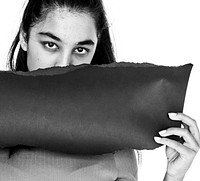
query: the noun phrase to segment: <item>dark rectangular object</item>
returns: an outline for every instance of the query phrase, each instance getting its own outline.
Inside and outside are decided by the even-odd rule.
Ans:
[[[117,150],[130,148],[137,149],[153,149],[159,146],[153,139],[154,136],[158,135],[158,131],[175,126],[180,126],[180,123],[170,121],[167,115],[168,112],[182,112],[183,108],[186,90],[192,64],[176,67],[159,66],[150,64],[117,63],[107,65],[95,66],[89,65],[73,66],[62,68],[53,68],[26,73],[20,72],[16,73],[12,72],[0,72],[0,147],[7,147],[21,145],[34,146],[50,150],[76,154],[99,154],[111,152]]]

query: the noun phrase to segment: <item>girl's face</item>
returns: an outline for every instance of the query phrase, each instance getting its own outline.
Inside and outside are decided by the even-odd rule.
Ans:
[[[57,66],[77,65],[87,63],[85,64],[90,64],[96,49],[98,39],[97,36],[97,32],[94,19],[90,15],[85,13],[71,12],[67,9],[63,8],[59,8],[51,12],[49,12],[45,20],[37,24],[30,29],[30,37],[27,43],[24,38],[23,33],[21,33],[20,38],[21,45],[24,51],[27,51],[27,62],[28,70],[31,71],[35,70],[39,68],[45,68]]]

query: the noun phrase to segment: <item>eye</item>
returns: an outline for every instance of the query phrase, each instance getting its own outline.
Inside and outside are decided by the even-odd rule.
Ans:
[[[84,55],[88,53],[89,51],[90,50],[85,48],[79,47],[75,49],[75,53],[79,55]]]
[[[45,42],[43,43],[45,47],[51,50],[57,50],[58,48],[58,47],[55,43],[51,42]]]

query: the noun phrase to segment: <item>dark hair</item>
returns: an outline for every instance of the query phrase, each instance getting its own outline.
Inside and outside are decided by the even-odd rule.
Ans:
[[[106,64],[114,62],[115,58],[113,48],[109,31],[108,23],[103,5],[102,0],[29,0],[29,1],[25,9],[20,27],[20,29],[17,34],[13,42],[9,52],[9,66],[12,71],[28,71],[27,62],[27,52],[23,50],[20,45],[16,60],[16,64],[14,67],[14,57],[16,49],[20,40],[20,32],[23,31],[26,36],[26,41],[28,42],[30,32],[30,28],[41,21],[45,19],[47,14],[52,10],[58,7],[66,7],[73,11],[89,13],[94,19],[96,23],[97,32],[99,37],[97,46],[96,51],[92,60],[91,64],[95,65],[96,64]]]

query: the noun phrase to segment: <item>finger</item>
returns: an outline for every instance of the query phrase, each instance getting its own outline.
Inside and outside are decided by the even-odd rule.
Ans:
[[[199,146],[197,142],[193,136],[191,134],[188,129],[178,128],[169,128],[169,129],[161,131],[158,133],[163,137],[165,137],[173,135],[184,137],[182,138],[185,140],[184,145],[185,145],[191,149],[197,152],[198,152],[199,148]]]
[[[186,114],[180,113],[170,113],[168,114],[171,120],[180,121],[181,121],[190,127],[189,128],[189,129],[191,133],[194,137],[199,145],[200,145],[200,134],[196,121],[188,116],[184,115]]]
[[[179,153],[187,157],[189,156],[194,157],[196,154],[197,153],[186,146],[176,141],[166,138],[154,137],[154,139],[157,143],[165,145],[175,150]]]

